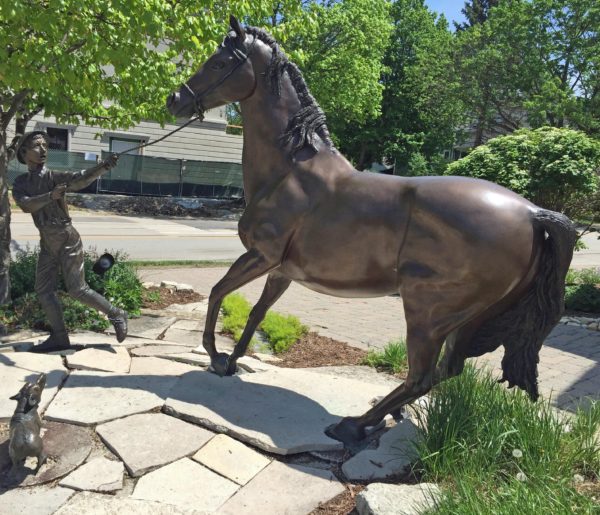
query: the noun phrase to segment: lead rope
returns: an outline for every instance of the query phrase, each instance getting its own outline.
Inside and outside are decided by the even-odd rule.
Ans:
[[[202,121],[203,117],[203,114],[199,114],[193,117],[184,124],[161,137],[153,141],[150,141],[131,148],[125,150],[116,154],[119,157],[124,154],[128,153],[132,151],[147,147],[155,144],[163,140],[177,132],[188,126],[192,123],[198,120]]]

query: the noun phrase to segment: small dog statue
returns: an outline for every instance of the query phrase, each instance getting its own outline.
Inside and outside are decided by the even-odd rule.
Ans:
[[[41,399],[42,392],[46,384],[46,375],[42,373],[34,383],[27,382],[18,393],[9,399],[17,401],[17,407],[10,421],[10,432],[9,453],[14,469],[18,464],[22,464],[27,457],[37,457],[37,466],[35,470],[36,475],[48,456],[44,453],[43,444],[40,434],[42,423],[37,410]]]

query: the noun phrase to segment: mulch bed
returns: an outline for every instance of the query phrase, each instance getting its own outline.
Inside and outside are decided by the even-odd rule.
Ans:
[[[308,515],[346,515],[352,513],[356,505],[356,495],[362,491],[365,487],[365,485],[356,485],[346,484],[346,490],[342,493],[327,502],[320,505]]]
[[[328,337],[323,337],[314,332],[310,332],[293,345],[287,352],[276,355],[283,361],[276,362],[277,366],[289,368],[303,368],[342,365],[360,365],[368,353],[364,350],[352,347],[347,344]]]
[[[202,301],[205,297],[195,292],[176,291],[165,287],[151,287],[144,290],[142,307],[149,309],[163,309],[173,304],[182,304],[198,302]],[[158,292],[160,296],[159,300],[152,300],[152,292]]]

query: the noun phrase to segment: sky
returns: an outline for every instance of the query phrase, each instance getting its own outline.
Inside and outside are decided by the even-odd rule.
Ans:
[[[456,21],[460,22],[464,21],[464,17],[461,12],[461,10],[464,6],[465,2],[464,0],[425,0],[425,4],[433,11],[444,14],[448,21],[451,28],[455,27],[451,21]]]

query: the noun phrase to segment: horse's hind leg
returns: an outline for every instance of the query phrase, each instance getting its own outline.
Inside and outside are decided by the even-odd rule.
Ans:
[[[434,377],[434,386],[447,379],[454,377],[458,375],[463,371],[468,354],[468,348],[475,328],[470,324],[467,325],[452,332],[446,339],[444,350],[442,357],[437,365]]]
[[[330,436],[347,444],[354,444],[365,437],[365,428],[379,423],[387,414],[399,411],[401,407],[417,399],[429,391],[433,385],[437,359],[438,359],[445,335],[432,333],[424,327],[409,323],[407,338],[407,348],[409,367],[408,375],[404,383],[390,393],[363,415],[359,417],[346,417],[338,424],[327,429],[326,433]]]

